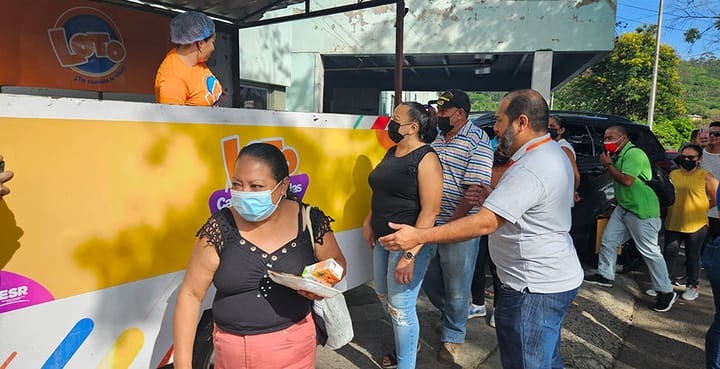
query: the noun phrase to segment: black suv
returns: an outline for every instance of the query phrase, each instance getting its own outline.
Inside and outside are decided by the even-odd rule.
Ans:
[[[668,160],[664,149],[648,126],[636,123],[619,116],[601,114],[563,111],[551,111],[551,115],[557,115],[564,120],[566,129],[564,137],[575,148],[577,165],[581,176],[580,185],[578,189],[581,199],[572,209],[572,222],[571,235],[581,260],[590,264],[597,264],[596,244],[597,240],[597,218],[607,217],[613,206],[614,193],[612,180],[603,166],[599,164],[599,154],[604,151],[603,140],[605,128],[619,124],[625,128],[632,143],[642,148],[657,165],[666,170],[672,169],[672,161]],[[470,114],[470,119],[492,137],[496,136],[493,130],[495,112]]]

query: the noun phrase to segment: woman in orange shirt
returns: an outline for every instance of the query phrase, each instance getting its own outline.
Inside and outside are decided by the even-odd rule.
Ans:
[[[217,106],[222,97],[222,86],[205,63],[214,51],[216,35],[214,22],[207,15],[197,12],[187,12],[178,15],[172,19],[170,25],[171,41],[179,46],[169,51],[156,73],[155,88],[156,102],[166,104],[188,105],[197,106]]]

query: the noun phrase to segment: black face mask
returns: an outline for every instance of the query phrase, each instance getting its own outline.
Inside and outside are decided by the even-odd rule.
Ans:
[[[453,127],[450,123],[450,117],[437,117],[437,125],[441,132],[445,134],[446,133],[450,132],[453,128]]]
[[[684,159],[680,159],[679,161],[678,159],[678,164],[684,169],[688,171],[690,171],[696,168],[698,163],[696,161],[692,160]]]
[[[559,135],[557,131],[557,129],[553,128],[548,128],[547,130],[550,135],[551,139],[556,140]]]
[[[391,119],[388,125],[388,131],[389,137],[393,142],[398,143],[404,138],[404,135],[400,134],[399,131],[401,125],[397,122]]]

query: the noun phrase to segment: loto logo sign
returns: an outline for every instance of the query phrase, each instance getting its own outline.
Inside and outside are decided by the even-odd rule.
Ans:
[[[240,151],[240,137],[236,135],[222,138],[221,141],[222,154],[226,178],[226,188],[214,191],[209,198],[209,206],[210,210],[213,214],[223,208],[231,206],[231,195],[229,189],[234,169],[234,163]],[[247,142],[248,145],[256,142],[271,144],[281,150],[288,164],[290,184],[290,191],[294,193],[301,201],[309,185],[309,177],[306,173],[296,174],[298,168],[300,157],[297,150],[293,147],[285,144],[284,138],[280,137],[274,137]]]
[[[74,80],[90,84],[109,83],[123,73],[125,69],[122,64],[127,54],[123,39],[118,27],[108,15],[97,9],[89,7],[75,7],[64,12],[57,19],[53,28],[48,29],[48,35],[59,64],[63,67],[70,68],[78,74]]]

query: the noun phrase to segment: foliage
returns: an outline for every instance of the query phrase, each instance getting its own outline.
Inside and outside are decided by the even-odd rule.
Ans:
[[[471,112],[496,111],[499,105],[499,103],[504,95],[504,93],[490,92],[468,92],[471,104]]]
[[[632,32],[620,35],[616,40],[614,49],[607,57],[556,92],[555,109],[576,110],[615,114],[639,121],[643,121],[647,115],[649,101],[655,46],[655,34],[656,26],[643,26]],[[674,119],[685,115],[685,109],[682,99],[683,95],[678,72],[679,57],[670,46],[661,43],[656,93],[655,116],[659,118]]]
[[[654,122],[653,131],[662,145],[667,149],[677,149],[682,144],[690,141],[690,136],[692,131],[695,127],[692,121],[687,118],[682,118],[671,120],[664,118],[660,118]]]
[[[684,96],[685,103],[688,113],[701,115],[709,120],[720,120],[720,59],[711,54],[707,53],[698,58],[680,62],[679,71],[681,81],[686,92]]]
[[[674,8],[670,8],[671,24],[675,27],[679,27],[685,30],[684,34],[686,42],[693,44],[702,39],[707,39],[708,51],[716,49],[720,40],[720,13],[718,10],[717,0],[685,0],[679,2]]]

